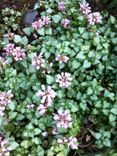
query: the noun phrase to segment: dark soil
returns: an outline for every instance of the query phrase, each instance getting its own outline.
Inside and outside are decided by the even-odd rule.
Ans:
[[[4,8],[8,7],[12,8],[16,10],[20,10],[24,8],[32,9],[33,8],[35,3],[39,1],[37,0],[1,0],[0,3],[0,10]]]
[[[92,11],[100,11],[107,10],[110,15],[117,16],[117,5],[112,5],[112,2],[114,1],[111,1],[107,3],[103,0],[87,0],[87,3],[88,1],[92,9]]]

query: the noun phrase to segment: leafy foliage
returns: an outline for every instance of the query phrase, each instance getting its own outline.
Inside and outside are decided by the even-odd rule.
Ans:
[[[28,27],[22,28],[18,27],[19,20],[15,20],[22,14],[11,9],[6,9],[2,11],[4,21],[10,17],[4,28],[2,23],[1,27],[4,34],[0,39],[3,58],[9,62],[1,66],[0,83],[0,94],[2,95],[6,94],[10,89],[13,96],[10,103],[5,107],[4,114],[0,116],[0,131],[2,135],[14,141],[15,147],[11,153],[11,155],[20,156],[45,156],[43,155],[51,156],[55,155],[60,156],[67,156],[71,148],[76,150],[75,153],[80,153],[80,151],[84,145],[80,138],[80,134],[88,136],[85,140],[86,144],[93,143],[94,147],[97,148],[110,147],[113,141],[113,139],[117,134],[116,130],[117,122],[117,98],[116,94],[117,84],[117,35],[116,31],[117,27],[117,21],[115,17],[111,16],[108,18],[108,13],[102,13],[103,16],[102,23],[89,24],[87,18],[80,9],[80,2],[75,0],[72,2],[66,1],[65,11],[60,11],[55,0],[51,0],[47,1],[42,1],[40,7],[44,8],[39,17],[40,20]],[[61,112],[69,118],[67,122],[70,121],[67,128],[65,125],[62,127],[61,119],[57,119]],[[41,106],[45,101],[49,103],[44,109],[45,112],[40,111]],[[43,24],[41,23],[45,19],[42,17],[50,17],[51,22]],[[9,31],[14,33],[11,39],[8,35]],[[48,89],[49,91],[48,96],[44,95],[44,91]],[[61,82],[62,76],[66,76],[65,82]],[[88,133],[81,132],[83,127]],[[13,50],[9,49],[8,45],[13,46]],[[63,58],[57,58],[58,53]],[[78,142],[79,149],[76,149],[77,143]],[[94,124],[91,128],[89,123]],[[63,143],[58,142],[59,138],[62,142]],[[0,102],[4,99],[1,97]],[[7,37],[3,36],[7,33]],[[68,19],[67,24],[65,19]],[[36,10],[41,9],[37,7]],[[61,127],[58,126],[60,122]],[[72,126],[70,127],[71,122],[72,122]],[[40,22],[36,28],[38,22]],[[2,60],[2,65],[4,61]]]

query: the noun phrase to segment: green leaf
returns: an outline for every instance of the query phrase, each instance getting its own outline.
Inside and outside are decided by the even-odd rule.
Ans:
[[[73,69],[77,69],[80,65],[81,64],[77,61],[76,60],[72,61],[72,67]]]
[[[37,135],[41,133],[41,130],[39,128],[35,128],[34,130],[34,134]]]
[[[48,28],[46,31],[47,36],[48,35],[52,35],[52,28]]]
[[[112,114],[110,114],[109,117],[110,122],[112,122],[116,120],[116,116]]]
[[[25,140],[21,142],[21,146],[25,148],[26,149],[27,149],[29,145],[28,141],[29,142],[28,140]]]
[[[28,38],[26,36],[22,38],[22,43],[25,47],[28,43]]]
[[[56,23],[57,23],[61,20],[61,16],[57,14],[53,16],[52,17],[53,21]]]
[[[117,108],[113,108],[110,110],[113,114],[117,115]]]
[[[98,45],[100,41],[99,37],[96,37],[93,39],[94,45]]]
[[[76,58],[80,58],[78,59],[84,60],[85,58],[85,56],[83,52],[79,52],[76,57]]]
[[[36,71],[36,70],[30,63],[29,68],[29,73],[35,73]]]
[[[14,42],[17,43],[21,43],[22,41],[22,39],[20,35],[14,35]]]
[[[10,103],[8,106],[10,110],[14,111],[15,109],[15,104],[14,103]]]
[[[81,34],[86,30],[84,29],[86,28],[82,27],[77,28],[79,29],[80,34]]]
[[[77,112],[78,110],[78,109],[77,105],[73,104],[72,104],[71,108],[71,112]]]
[[[50,150],[48,150],[47,155],[48,156],[54,156],[54,152]]]
[[[45,27],[41,28],[37,30],[38,34],[44,36],[45,34],[45,28],[43,28]]]
[[[99,133],[95,133],[95,137],[96,139],[100,139],[102,135]]]
[[[105,139],[103,142],[104,145],[108,147],[112,146],[111,145],[111,143],[109,139]]]
[[[23,31],[27,36],[30,36],[32,32],[32,28],[28,27],[26,28],[24,28]]]
[[[17,112],[9,112],[9,117],[11,120],[15,118],[17,116]]]
[[[20,145],[16,142],[12,142],[10,146],[12,150],[14,150]]]
[[[83,64],[83,68],[85,69],[90,67],[91,65],[91,63],[86,60],[85,60]]]
[[[52,84],[54,81],[54,77],[50,75],[47,75],[46,78],[48,84]]]

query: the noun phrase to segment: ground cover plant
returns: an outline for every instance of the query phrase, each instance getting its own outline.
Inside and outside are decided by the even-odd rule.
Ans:
[[[117,27],[117,21],[115,17],[110,15],[105,11],[94,11],[86,1],[69,0],[63,1],[50,0],[46,1],[41,1],[35,5],[34,9],[37,10],[38,14],[32,23],[24,26],[22,24],[22,20],[23,16],[21,12],[8,8],[1,10],[1,17],[0,26],[1,30],[0,37],[0,156],[45,156],[43,155],[52,156],[83,155],[84,153],[104,150],[110,147],[116,146],[117,124],[117,98],[116,94],[117,86],[117,35],[116,31]]]

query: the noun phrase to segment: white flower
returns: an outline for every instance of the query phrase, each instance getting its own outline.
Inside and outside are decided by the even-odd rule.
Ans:
[[[73,149],[78,149],[78,143],[77,138],[73,137],[71,137],[67,140],[69,140],[68,143],[68,147],[71,147]]]
[[[88,15],[91,11],[91,8],[88,3],[84,2],[81,4],[80,5],[80,10],[84,15]]]
[[[57,126],[58,128],[62,127],[66,129],[70,127],[71,127],[72,123],[71,122],[72,119],[70,114],[68,110],[63,111],[63,110],[60,109],[56,112],[58,113],[53,115],[55,116],[53,117],[56,122],[57,122]]]
[[[56,82],[58,82],[60,86],[61,87],[66,88],[70,86],[71,85],[71,81],[72,79],[71,74],[66,72],[65,73],[61,72],[63,73],[57,75],[57,79]]]
[[[54,99],[56,95],[56,94],[54,90],[53,90],[51,86],[44,87],[46,86],[42,85],[42,90],[38,90],[38,92],[36,94],[37,96],[42,97],[41,102],[42,103],[48,103],[48,105],[51,105],[53,97]]]
[[[44,68],[45,66],[45,60],[43,58],[42,54],[37,55],[39,56],[34,56],[32,60],[32,64],[35,68],[36,66],[36,69]]]
[[[66,62],[70,59],[66,56],[65,56],[58,54],[55,59],[57,62],[58,60],[60,64],[64,63],[68,63]]]
[[[102,21],[102,17],[99,12],[95,12],[91,13],[87,16],[89,24],[93,25],[97,23],[101,23]]]

